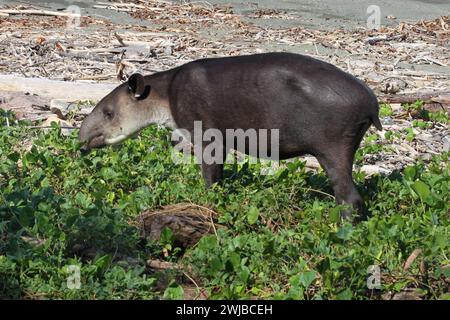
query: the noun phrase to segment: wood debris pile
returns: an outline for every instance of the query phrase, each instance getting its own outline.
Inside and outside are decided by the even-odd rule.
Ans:
[[[241,24],[239,17],[235,15],[229,6],[222,6],[212,5],[205,1],[197,1],[193,3],[189,2],[185,3],[175,3],[167,1],[148,1],[145,5],[141,5],[138,10],[134,10],[131,16],[141,19],[150,20],[156,24],[168,22],[172,24],[185,25],[189,28],[202,27],[209,24],[217,25],[218,24],[231,24],[233,28]]]
[[[142,231],[143,237],[156,241],[160,239],[161,235],[165,228],[169,228],[173,234],[174,240],[179,247],[185,248],[193,246],[206,234],[213,234],[217,231],[214,220],[217,218],[217,213],[210,209],[205,207],[189,203],[180,203],[173,205],[168,205],[156,211],[144,211],[138,218],[138,225]]]
[[[228,7],[210,6],[206,2],[178,4],[158,0],[144,2],[103,5],[111,10],[130,8],[130,15],[151,21],[151,27],[125,25],[119,26],[122,30],[116,34],[117,26],[90,18],[83,18],[81,28],[73,30],[65,28],[64,17],[38,17],[30,16],[26,19],[13,16],[0,18],[0,53],[4,58],[0,63],[0,73],[20,73],[30,77],[35,76],[65,80],[84,80],[113,81],[120,71],[129,74],[138,70],[146,73],[163,70],[198,58],[244,54],[277,50],[303,52],[332,63],[368,82],[379,93],[390,94],[423,90],[434,91],[445,90],[450,77],[450,56],[448,52],[450,44],[450,16],[443,16],[436,20],[411,24],[402,23],[396,28],[387,27],[376,31],[365,30],[354,32],[343,30],[330,31],[310,30],[300,27],[285,29],[264,28],[245,21]],[[259,9],[254,13],[277,17],[278,13]],[[46,19],[51,21],[45,24]]]

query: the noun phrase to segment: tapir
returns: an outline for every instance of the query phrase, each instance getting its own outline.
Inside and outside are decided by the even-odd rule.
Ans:
[[[364,205],[352,179],[352,166],[355,153],[365,133],[372,124],[379,130],[383,128],[378,117],[379,107],[376,96],[362,81],[331,64],[305,55],[278,52],[270,53],[195,60],[169,70],[145,76],[136,73],[101,100],[83,122],[79,132],[79,138],[83,145],[82,151],[118,143],[152,124],[159,124],[174,129],[182,128],[191,133],[195,121],[201,121],[204,129],[214,128],[224,132],[228,129],[279,129],[278,146],[279,160],[309,154],[315,156],[328,175],[338,204],[346,204],[349,209],[341,210],[344,217],[363,211]],[[207,163],[203,161],[200,166],[207,187],[219,181],[223,178],[223,163]],[[205,148],[208,142],[202,142],[200,147]],[[229,151],[224,147],[224,154]]]

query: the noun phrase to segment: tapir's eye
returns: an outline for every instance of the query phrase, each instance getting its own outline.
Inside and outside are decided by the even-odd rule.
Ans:
[[[104,113],[105,117],[110,120],[111,119],[115,116],[114,115],[113,111],[109,110],[105,110]]]

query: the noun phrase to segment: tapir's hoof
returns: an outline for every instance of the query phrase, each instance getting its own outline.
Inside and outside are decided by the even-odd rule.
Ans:
[[[367,215],[365,211],[363,210],[357,210],[350,208],[348,209],[344,209],[340,211],[341,220],[345,222],[345,221],[354,223],[354,224],[358,223],[367,219]]]
[[[90,152],[90,148],[86,145],[85,145],[80,148],[80,152],[83,154],[88,154]]]
[[[344,221],[352,221],[357,215],[355,211],[356,210],[350,209],[344,209],[340,211],[341,220]]]

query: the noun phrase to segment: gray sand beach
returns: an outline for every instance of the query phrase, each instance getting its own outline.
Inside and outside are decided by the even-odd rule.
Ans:
[[[301,26],[314,29],[323,29],[327,30],[339,28],[353,29],[364,28],[368,17],[367,8],[371,5],[376,5],[380,8],[381,18],[381,25],[394,25],[401,21],[414,22],[423,19],[432,19],[442,15],[450,14],[450,0],[444,0],[336,0],[283,0],[275,1],[265,0],[261,1],[215,0],[207,0],[211,4],[224,4],[231,5],[233,9],[254,23],[263,26],[274,28]],[[80,1],[74,0],[1,0],[0,4],[14,5],[21,4],[31,4],[35,6],[50,9],[62,9],[71,5],[80,6],[82,13],[110,19],[114,22],[119,23],[147,24],[147,22],[131,18],[128,14],[102,9],[92,8],[99,1],[91,0]],[[282,19],[258,17],[252,17],[253,12],[263,9],[278,10],[289,15],[290,19]]]

